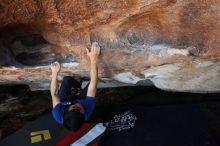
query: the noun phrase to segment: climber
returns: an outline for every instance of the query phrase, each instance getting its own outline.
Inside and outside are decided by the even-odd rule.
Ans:
[[[58,89],[57,78],[58,74],[60,70],[60,64],[57,62],[51,64],[52,77],[50,89],[51,94],[52,98],[52,103],[53,107],[52,114],[56,122],[60,124],[64,125],[65,128],[69,130],[75,131],[79,129],[85,121],[87,121],[90,116],[92,113],[95,106],[95,98],[97,87],[98,73],[98,69],[97,65],[98,59],[100,52],[100,48],[97,42],[93,43],[90,51],[86,49],[88,57],[89,57],[90,61],[90,68],[91,66],[90,75],[91,79],[87,86],[83,89],[81,91],[81,84],[75,79],[69,76],[64,77],[60,87],[59,93],[58,94],[57,87]]]

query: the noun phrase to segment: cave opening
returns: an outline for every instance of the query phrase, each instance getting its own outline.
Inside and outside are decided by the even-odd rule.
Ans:
[[[28,34],[24,36],[19,36],[14,38],[9,45],[9,49],[11,50],[14,57],[15,57],[15,61],[23,65],[32,66],[36,65],[36,64],[40,65],[45,64],[53,58],[49,53],[52,53],[48,50],[49,48],[47,47],[49,47],[45,39],[39,34]]]
[[[64,54],[57,49],[60,46],[56,46],[48,42],[43,36],[40,31],[32,30],[34,29],[30,26],[26,26],[22,25],[23,26],[8,26],[0,28],[0,66],[3,67],[11,66],[22,67],[27,66],[25,67],[43,66],[48,65],[55,61],[63,62],[67,62],[74,61],[74,57],[70,55],[66,54]]]

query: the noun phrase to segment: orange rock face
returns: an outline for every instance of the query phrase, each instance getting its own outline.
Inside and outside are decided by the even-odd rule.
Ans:
[[[39,0],[1,0],[0,3],[0,63],[1,67],[0,70],[1,84],[27,84],[33,89],[48,89],[50,80],[50,71],[49,67],[50,63],[56,60],[62,63],[62,67],[60,81],[64,75],[75,75],[87,78],[89,74],[88,61],[85,50],[86,47],[90,47],[91,43],[95,41],[100,44],[102,51],[99,64],[99,75],[101,82],[106,86],[115,80],[120,81],[112,86],[116,86],[121,83],[136,84],[143,84],[147,85],[145,81],[150,80],[159,88],[176,91],[199,92],[220,92],[220,86],[220,1],[218,0],[125,0],[47,0],[43,1]]]

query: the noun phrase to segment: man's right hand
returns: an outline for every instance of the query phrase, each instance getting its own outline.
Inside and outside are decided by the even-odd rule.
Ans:
[[[98,70],[97,63],[100,52],[100,47],[97,42],[93,42],[95,43],[92,43],[92,47],[90,51],[87,48],[87,55],[89,56],[91,63],[90,61],[91,65],[90,68],[91,69],[90,74],[90,78],[91,78],[87,93],[87,96],[94,97],[95,97],[97,88],[98,78]]]
[[[59,62],[55,61],[57,62],[52,63],[51,66],[52,75],[57,75],[58,74],[60,70],[60,66]]]
[[[97,42],[93,42],[95,43],[92,43],[92,46],[90,52],[87,47],[87,55],[89,56],[91,63],[97,63],[98,58],[100,53],[100,47]]]

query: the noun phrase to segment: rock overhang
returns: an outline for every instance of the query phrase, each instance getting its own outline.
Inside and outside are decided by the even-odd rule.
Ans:
[[[190,1],[185,1],[167,0],[163,1],[157,0],[132,0],[126,1],[122,0],[118,1],[114,0],[104,1],[70,1],[66,0],[46,1],[24,1],[12,0],[10,1],[1,1],[0,6],[2,7],[0,16],[1,20],[0,24],[1,28],[0,33],[1,56],[0,65],[1,84],[27,84],[34,90],[42,89],[45,90],[49,89],[50,75],[50,63],[56,60],[62,63],[62,68],[59,80],[65,75],[75,75],[86,78],[89,76],[89,63],[85,51],[86,47],[90,47],[91,43],[95,41],[99,43],[102,49],[99,64],[99,69],[100,87],[124,85],[152,85],[151,82],[159,88],[166,90],[192,92],[220,92],[219,72],[220,42],[220,2],[215,0],[209,1],[196,0]]]

